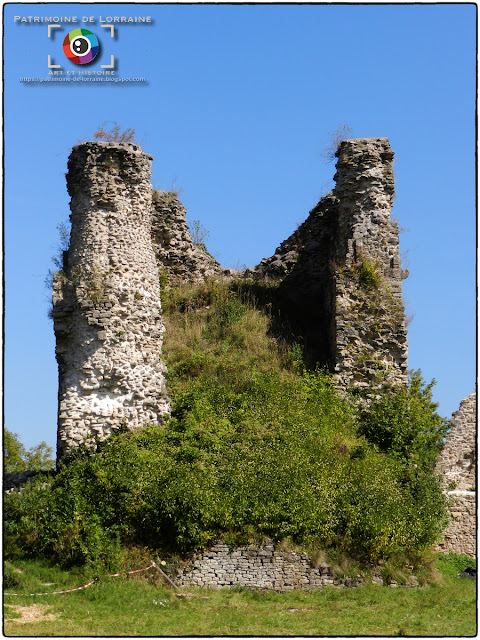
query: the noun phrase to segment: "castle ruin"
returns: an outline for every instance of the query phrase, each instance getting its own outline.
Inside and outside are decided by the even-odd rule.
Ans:
[[[322,198],[303,224],[279,247],[271,258],[265,259],[250,273],[257,273],[279,280],[280,305],[294,327],[304,340],[311,365],[325,366],[335,374],[337,386],[344,389],[354,388],[362,394],[380,387],[407,383],[407,336],[402,293],[402,281],[408,274],[400,266],[398,225],[390,217],[394,194],[393,155],[387,138],[365,138],[343,141],[337,150],[336,185],[332,192]]]
[[[343,141],[337,150],[336,187],[320,200],[297,230],[277,248],[273,256],[242,272],[224,268],[191,238],[186,221],[186,212],[175,193],[153,190],[150,181],[152,157],[131,143],[89,142],[74,147],[68,162],[67,186],[71,199],[71,234],[69,250],[63,254],[63,270],[53,276],[53,315],[59,378],[57,458],[61,460],[77,444],[103,439],[122,426],[135,430],[147,423],[160,424],[170,410],[162,356],[163,326],[159,281],[166,278],[170,284],[226,277],[273,280],[276,284],[278,310],[304,343],[308,364],[325,366],[333,373],[337,388],[356,392],[366,399],[382,387],[407,384],[407,337],[401,282],[408,274],[400,265],[398,225],[390,217],[394,194],[393,155],[387,138],[365,138]],[[475,456],[476,394],[463,400],[437,464],[450,504],[450,524],[437,550],[475,554]]]
[[[242,272],[222,268],[202,247],[192,241],[185,218],[186,212],[175,193],[153,190],[150,181],[152,157],[131,143],[89,142],[74,147],[68,162],[67,186],[71,199],[71,233],[69,250],[63,253],[63,270],[53,275],[53,313],[59,376],[57,456],[59,460],[80,443],[103,439],[122,426],[134,430],[148,423],[160,424],[170,410],[162,356],[163,326],[159,282],[165,274],[170,284],[224,277],[259,279],[266,278],[276,281],[278,308],[304,342],[311,365],[326,366],[333,374],[338,388],[352,390],[367,398],[381,387],[407,384],[407,339],[401,281],[409,274],[400,267],[398,226],[390,217],[394,194],[393,155],[387,138],[367,138],[343,141],[337,150],[336,187],[317,204],[303,224],[268,257],[255,267]],[[446,444],[436,466],[450,503],[450,524],[438,549],[475,555],[475,456],[476,394],[465,399],[453,419]]]
[[[278,282],[278,306],[304,341],[312,364],[326,366],[334,373],[338,388],[354,388],[364,394],[380,386],[406,384],[407,342],[401,284],[406,274],[400,267],[398,226],[389,218],[394,194],[393,155],[387,138],[366,138],[344,141],[339,145],[335,189],[321,200],[301,226],[268,258],[252,269],[241,272],[222,268],[206,251],[193,243],[185,220],[185,210],[174,193],[153,190],[150,181],[152,157],[131,143],[89,142],[74,147],[68,162],[67,186],[71,199],[71,236],[62,271],[55,273],[53,289],[53,314],[59,372],[58,455],[59,460],[73,447],[91,439],[103,439],[123,425],[132,430],[148,423],[160,423],[170,409],[161,350],[164,328],[161,312],[159,276],[165,271],[171,284],[214,277],[272,278]]]

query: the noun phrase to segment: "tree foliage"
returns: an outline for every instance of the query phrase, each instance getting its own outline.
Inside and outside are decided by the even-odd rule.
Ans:
[[[411,373],[409,387],[398,386],[386,392],[362,414],[359,431],[363,435],[379,450],[415,467],[431,471],[442,447],[449,423],[437,413],[438,404],[432,401],[432,391],[435,381],[427,384],[423,381],[419,371]]]
[[[27,450],[20,440],[18,434],[12,433],[8,429],[4,429],[3,451],[4,453],[4,471],[7,473],[14,473],[29,470],[46,471],[54,468],[53,450],[43,441]]]

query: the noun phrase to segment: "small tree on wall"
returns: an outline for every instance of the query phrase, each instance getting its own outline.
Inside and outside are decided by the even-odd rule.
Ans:
[[[205,244],[210,235],[209,231],[205,228],[199,220],[193,220],[190,230],[192,241],[195,245],[200,247],[205,248]]]

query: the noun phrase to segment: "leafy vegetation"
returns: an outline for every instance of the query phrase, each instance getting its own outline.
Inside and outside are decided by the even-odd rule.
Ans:
[[[133,432],[121,432],[98,444],[94,454],[88,446],[79,447],[51,480],[40,477],[23,491],[6,497],[4,541],[8,559],[29,555],[50,557],[66,566],[117,567],[127,545],[139,545],[181,553],[221,538],[233,544],[270,538],[291,540],[295,544],[349,555],[361,562],[422,562],[422,556],[436,540],[445,523],[445,502],[431,466],[445,430],[431,397],[431,388],[416,374],[408,390],[388,392],[360,416],[354,402],[337,394],[326,371],[305,369],[299,347],[291,349],[280,339],[269,334],[270,318],[259,310],[252,286],[215,281],[169,289],[163,305],[167,329],[164,352],[169,368],[169,386],[173,401],[172,416],[163,427],[153,426]]]
[[[43,441],[27,450],[20,440],[18,434],[12,433],[8,429],[4,429],[3,449],[4,461],[4,473],[14,473],[29,470],[45,471],[52,470],[55,464],[53,458],[53,450]]]
[[[432,401],[432,392],[434,381],[426,386],[419,372],[412,372],[408,389],[399,386],[388,390],[362,414],[359,431],[379,450],[401,460],[411,468],[431,472],[443,445],[443,441],[449,425],[448,420],[440,417],[436,412],[437,405]]]
[[[355,273],[359,284],[364,290],[369,291],[373,289],[378,289],[381,283],[382,279],[378,263],[373,262],[369,260],[364,256],[363,256],[360,262],[355,266]]]

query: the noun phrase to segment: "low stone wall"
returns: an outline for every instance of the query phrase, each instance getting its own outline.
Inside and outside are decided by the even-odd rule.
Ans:
[[[178,584],[184,586],[211,587],[222,587],[243,586],[258,589],[267,589],[283,592],[301,589],[316,588],[329,585],[353,587],[362,585],[365,581],[361,576],[342,578],[336,578],[330,564],[314,562],[306,553],[282,550],[271,541],[261,545],[248,545],[231,548],[222,542],[218,542],[210,549],[194,556],[188,565],[178,573],[176,579]],[[372,579],[372,583],[383,584],[383,580],[379,573],[375,572]],[[418,586],[417,582],[413,575],[409,586]],[[395,582],[390,582],[390,586],[397,586]]]
[[[447,492],[449,503],[450,522],[444,534],[444,540],[437,546],[436,551],[445,553],[452,552],[459,554],[464,554],[472,557],[476,557],[476,493],[472,491],[455,490]]]

